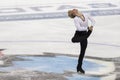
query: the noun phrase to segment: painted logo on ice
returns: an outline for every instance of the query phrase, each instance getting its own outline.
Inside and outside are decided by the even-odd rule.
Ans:
[[[76,8],[81,9],[82,12],[91,14],[92,16],[96,16],[111,15],[120,15],[120,9],[119,5],[110,3],[94,3],[90,4],[86,4],[82,5],[78,4],[57,4],[51,5],[51,4],[46,6],[46,5],[29,6],[26,7],[26,6],[19,7],[15,8],[16,7],[4,8],[0,8],[0,21],[6,21],[21,20],[26,20],[41,19],[47,19],[62,18],[67,18],[67,11],[70,9]]]

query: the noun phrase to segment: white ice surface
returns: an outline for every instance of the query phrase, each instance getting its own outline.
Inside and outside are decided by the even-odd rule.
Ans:
[[[12,55],[17,54],[41,54],[44,52],[60,53],[64,54],[68,54],[79,55],[79,44],[74,44],[70,42],[70,40],[72,37],[74,33],[75,29],[74,24],[72,19],[68,18],[64,18],[60,19],[54,19],[36,20],[20,21],[0,22],[0,48],[4,48],[8,49],[4,51],[4,54]],[[88,47],[86,52],[86,56],[105,57],[105,58],[114,57],[119,57],[120,55],[120,31],[119,33],[120,25],[120,17],[119,15],[116,15],[112,16],[95,16],[94,18],[96,21],[96,25],[92,34],[88,40],[89,40],[89,42]],[[37,5],[41,4],[45,5],[54,4],[64,4],[79,3],[83,2],[84,3],[106,3],[110,2],[113,3],[120,4],[120,0],[114,0],[116,1],[110,0],[103,0],[105,1],[97,0],[85,0],[87,1],[81,0],[79,1],[69,0],[26,0],[0,0],[0,4],[1,8],[6,7],[17,7],[23,5],[25,6],[30,5]]]
[[[21,55],[22,53],[26,53],[27,55],[27,51],[31,53],[35,53],[50,52],[56,53],[71,54],[79,54],[79,44],[74,44],[70,41],[74,33],[75,29],[74,25],[72,20],[68,18],[64,19],[58,19],[40,20],[22,21],[3,22],[0,22],[0,42],[0,48],[4,48],[8,49],[4,52],[8,55],[10,50],[11,51],[14,53],[12,54],[18,54],[20,50]],[[119,22],[120,16],[105,16],[103,17],[95,17],[96,23],[96,25],[92,34],[89,38],[88,40],[89,42],[87,50],[86,55],[92,56],[103,57],[116,57],[120,56],[120,41]],[[16,52],[17,50],[18,52],[18,53]]]

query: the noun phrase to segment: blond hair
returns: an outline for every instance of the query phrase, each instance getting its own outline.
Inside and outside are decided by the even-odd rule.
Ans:
[[[73,10],[69,10],[68,12],[68,16],[71,18],[74,18],[75,16],[72,11]]]

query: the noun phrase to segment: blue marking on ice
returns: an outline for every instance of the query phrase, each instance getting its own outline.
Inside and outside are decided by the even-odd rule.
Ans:
[[[75,74],[71,77],[65,77],[69,80],[102,80],[100,78],[96,77],[83,76],[76,74]]]
[[[47,72],[60,73],[64,73],[64,71],[69,71],[73,70],[71,71],[76,71],[77,59],[76,57],[63,56],[49,57],[39,57],[41,56],[37,57],[31,56],[25,56],[27,57],[19,56],[22,58],[29,59],[31,60],[23,61],[14,61],[13,64],[14,64],[13,66],[0,68],[0,72],[1,70],[4,71],[9,71],[17,69],[22,69],[33,70]],[[102,67],[106,67],[104,66],[103,65],[94,63],[87,60],[84,60],[83,64],[83,68],[87,71],[96,71],[100,69]]]

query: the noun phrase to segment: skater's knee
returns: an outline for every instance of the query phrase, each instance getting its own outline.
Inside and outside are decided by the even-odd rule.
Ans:
[[[71,40],[73,43],[77,43],[81,41],[79,40],[78,39],[73,37]]]
[[[77,41],[73,38],[72,37],[71,42],[75,43]]]

